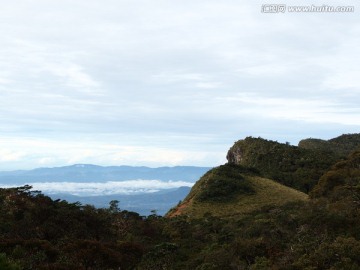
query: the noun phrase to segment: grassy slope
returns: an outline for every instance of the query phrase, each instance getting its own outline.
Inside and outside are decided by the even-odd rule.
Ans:
[[[254,211],[266,206],[279,206],[292,201],[305,201],[308,197],[306,194],[278,183],[269,179],[258,177],[260,176],[244,176],[251,184],[256,193],[252,194],[240,194],[234,199],[228,202],[200,202],[196,200],[196,196],[199,185],[194,187],[192,191],[182,204],[167,214],[171,217],[178,215],[187,215],[193,218],[203,217],[205,213],[210,213],[214,216],[219,216],[226,217],[240,215]]]

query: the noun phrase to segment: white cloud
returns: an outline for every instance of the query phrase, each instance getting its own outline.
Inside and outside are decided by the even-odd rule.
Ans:
[[[168,181],[152,180],[148,180],[138,179],[140,180],[115,181],[111,181],[98,183],[90,182],[79,183],[73,182],[39,182],[29,183],[28,185],[32,186],[34,190],[40,190],[44,193],[50,194],[61,193],[66,193],[74,195],[83,196],[97,196],[101,195],[124,194],[149,193],[158,191],[164,189],[178,188],[183,186],[192,187],[194,183],[182,181]],[[10,185],[2,185],[3,188],[14,187]]]
[[[360,108],[356,106],[351,107],[351,104],[343,104],[336,101],[332,101],[321,98],[316,99],[312,98],[306,98],[300,99],[296,98],[276,97],[269,97],[250,94],[240,94],[230,97],[222,97],[217,99],[224,101],[230,106],[236,106],[240,104],[238,114],[244,113],[265,118],[282,119],[303,121],[319,123],[332,123],[342,125],[352,125],[356,126],[360,125]]]
[[[7,149],[1,149],[0,152],[0,162],[11,162],[18,161],[22,159],[26,156],[26,153],[21,151],[14,151],[10,149],[6,150]]]
[[[11,83],[11,79],[10,81],[9,79],[0,77],[0,85],[4,85],[9,84]]]
[[[69,87],[79,88],[81,90],[88,90],[88,88],[97,88],[101,85],[96,81],[88,74],[84,72],[83,68],[78,65],[74,64],[69,64],[65,66],[49,66],[48,68],[50,72],[57,76],[61,77],[65,79]]]
[[[196,83],[195,86],[199,88],[210,89],[218,88],[221,87],[222,84],[218,82],[198,82],[200,83]]]
[[[276,63],[262,64],[258,65],[245,67],[237,70],[238,72],[246,74],[252,76],[257,77],[262,76],[266,77],[281,76],[287,76],[292,73],[296,71],[296,67],[289,65],[285,63],[281,63],[275,62]]]
[[[189,73],[183,72],[179,71],[181,72],[163,72],[159,74],[153,75],[152,78],[155,82],[166,83],[182,82],[197,81],[201,81],[206,80],[206,76],[202,74],[196,73]]]

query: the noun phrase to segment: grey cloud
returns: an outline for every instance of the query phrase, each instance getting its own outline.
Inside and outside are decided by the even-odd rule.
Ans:
[[[11,136],[20,141],[25,137],[57,141],[72,138],[79,143],[84,136],[101,145],[105,137],[108,142],[118,146],[151,144],[159,148],[177,150],[181,147],[190,153],[192,148],[201,152],[222,153],[236,140],[247,135],[284,139],[295,143],[303,137],[322,137],[356,131],[359,127],[359,93],[358,64],[360,60],[359,38],[360,22],[357,11],[353,14],[261,14],[262,2],[232,1],[184,1],[180,2],[154,1],[50,1],[12,1],[3,4],[0,14],[2,21],[0,29],[2,40],[0,47],[0,136]],[[224,160],[209,154],[208,158],[200,157],[198,163],[214,165],[215,160]],[[251,102],[236,100],[239,96],[252,98]],[[36,158],[46,160],[50,155],[43,153]],[[342,1],[330,1],[335,5],[343,5]],[[358,5],[357,1],[348,1],[347,5]],[[310,3],[307,1],[298,1],[297,5]],[[26,164],[26,156],[19,162]],[[65,162],[66,156],[56,162]],[[55,149],[50,156],[56,156]],[[93,158],[92,162],[102,162]]]

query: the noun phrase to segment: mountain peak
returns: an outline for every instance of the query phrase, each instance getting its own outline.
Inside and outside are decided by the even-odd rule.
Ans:
[[[75,165],[71,165],[70,167],[79,168],[89,168],[98,167],[102,167],[102,166],[90,164],[73,164]]]

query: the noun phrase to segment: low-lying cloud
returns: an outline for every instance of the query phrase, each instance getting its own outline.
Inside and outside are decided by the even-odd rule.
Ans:
[[[178,188],[183,186],[192,187],[194,183],[183,181],[171,181],[149,180],[144,180],[140,179],[138,180],[118,181],[99,182],[95,183],[89,182],[84,183],[68,182],[39,182],[29,183],[33,188],[33,190],[39,190],[47,194],[53,194],[62,193],[80,196],[96,196],[105,195],[122,194],[126,195],[144,193],[151,193],[166,189]],[[1,187],[5,188],[14,187],[11,185],[4,185]]]

